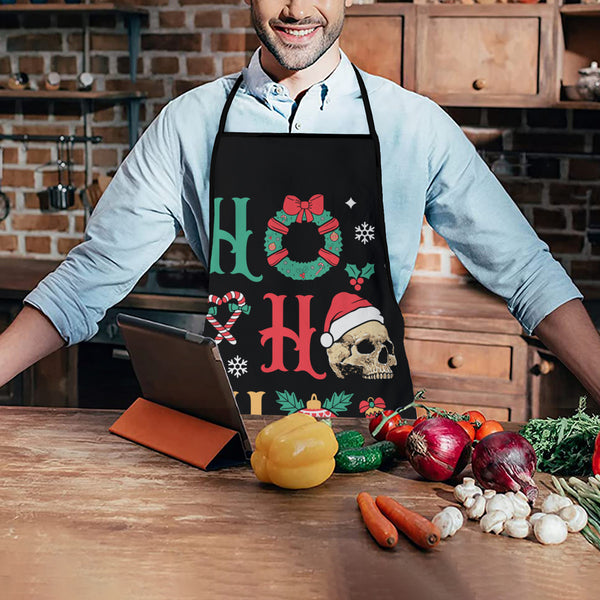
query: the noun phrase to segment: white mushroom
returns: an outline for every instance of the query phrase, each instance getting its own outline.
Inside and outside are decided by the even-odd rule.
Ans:
[[[545,544],[558,544],[562,543],[567,539],[568,531],[565,521],[555,514],[547,514],[535,521],[534,530],[535,536],[540,543]]]
[[[506,497],[510,499],[513,505],[514,509],[514,518],[527,518],[531,512],[531,507],[526,496],[520,491],[516,493],[511,492],[507,492]]]
[[[533,527],[534,526],[536,521],[546,515],[547,514],[543,512],[539,512],[531,515],[530,514],[529,521]]]
[[[525,538],[531,533],[532,527],[530,523],[524,518],[514,518],[506,521],[504,531],[508,536],[515,538]]]
[[[486,501],[483,495],[479,494],[466,499],[464,503],[466,510],[467,517],[472,520],[478,520],[485,514],[486,508]]]
[[[462,527],[464,520],[463,516],[460,510],[452,505],[444,509],[433,517],[432,521],[440,530],[442,538],[451,537]]]
[[[580,505],[571,505],[560,510],[559,514],[560,518],[564,520],[567,526],[568,532],[579,532],[587,525],[588,519],[587,512]]]
[[[488,513],[496,511],[501,511],[505,513],[507,519],[513,518],[514,512],[514,506],[512,501],[504,494],[495,494],[487,503],[486,510]]]
[[[503,531],[505,523],[507,519],[507,515],[503,511],[499,510],[494,511],[490,512],[483,516],[480,522],[480,526],[483,531],[487,533],[492,533],[499,534]]]
[[[471,478],[465,477],[462,484],[457,485],[454,489],[454,496],[462,505],[466,499],[475,495],[476,494],[481,494],[482,490],[477,486],[475,484],[475,480]]]
[[[572,500],[568,497],[553,493],[551,493],[544,501],[542,505],[542,511],[547,514],[558,513],[561,509],[573,504]]]
[[[495,496],[497,492],[495,490],[491,489],[485,489],[483,493],[483,494],[487,501],[488,500]]]

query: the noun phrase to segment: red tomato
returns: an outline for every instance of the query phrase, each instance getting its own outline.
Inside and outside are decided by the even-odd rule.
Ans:
[[[386,440],[394,443],[397,449],[397,453],[399,457],[406,457],[406,440],[409,434],[412,430],[414,426],[407,424],[396,427],[387,433]]]
[[[473,425],[468,421],[461,420],[463,421],[456,421],[458,425],[459,425],[465,429],[465,430],[470,437],[471,441],[475,440],[475,429]]]
[[[477,431],[476,436],[476,440],[480,441],[485,437],[490,434],[504,430],[502,425],[497,421],[491,420],[487,420]]]
[[[424,415],[416,419],[413,424],[413,427],[422,422],[428,419],[428,417]]]
[[[477,429],[486,422],[486,418],[480,411],[474,410],[469,410],[471,411],[464,412],[463,415],[469,417],[469,423],[476,429]]]
[[[377,428],[384,418],[393,415],[385,423],[374,437],[379,441],[385,440],[388,432],[399,425],[403,421],[401,416],[397,414],[392,410],[384,410],[383,412],[378,414],[369,421],[369,430],[373,435],[373,431]]]

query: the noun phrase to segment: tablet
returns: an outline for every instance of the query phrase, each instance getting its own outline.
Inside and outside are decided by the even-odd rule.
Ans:
[[[175,327],[120,313],[117,318],[133,367],[144,397],[148,400],[238,432],[247,458],[252,454],[252,447],[223,363],[217,344],[213,339]]]

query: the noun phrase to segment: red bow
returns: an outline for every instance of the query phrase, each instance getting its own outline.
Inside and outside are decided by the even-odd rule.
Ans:
[[[371,397],[368,401],[364,400],[360,402],[359,407],[359,411],[362,413],[366,412],[368,409],[377,407],[378,408],[385,409],[385,403],[383,399],[378,397],[373,400]]]
[[[309,222],[313,221],[313,213],[319,215],[323,213],[324,207],[324,198],[322,194],[315,194],[307,201],[301,201],[298,197],[291,195],[287,195],[284,200],[283,209],[286,214],[293,215],[297,215],[296,222],[301,223],[305,214],[306,216],[306,221]]]

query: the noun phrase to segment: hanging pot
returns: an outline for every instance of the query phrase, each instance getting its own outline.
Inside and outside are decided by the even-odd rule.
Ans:
[[[67,162],[63,161],[63,156],[66,143],[63,135],[57,140],[57,162],[58,184],[47,188],[49,204],[53,209],[60,210],[64,210],[74,205],[75,193],[75,189],[70,183],[70,165],[68,164],[70,160],[70,152],[67,144]],[[67,166],[68,172],[68,184],[63,186],[62,179],[62,173],[65,166]]]

